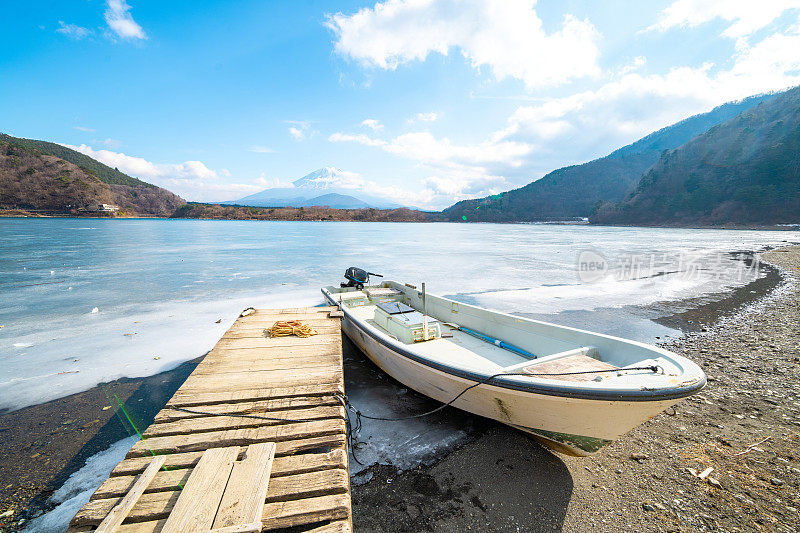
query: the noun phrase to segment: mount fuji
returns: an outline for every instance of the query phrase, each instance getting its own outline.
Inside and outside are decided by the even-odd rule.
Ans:
[[[339,209],[371,208],[388,209],[397,208],[401,206],[386,199],[371,195],[365,191],[365,183],[358,175],[331,167],[323,167],[293,182],[291,187],[270,188],[234,201],[221,202],[225,204],[259,207],[297,207],[326,206]]]

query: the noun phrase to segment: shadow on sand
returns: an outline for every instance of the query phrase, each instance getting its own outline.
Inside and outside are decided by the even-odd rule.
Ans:
[[[530,437],[505,425],[448,407],[425,421],[433,427],[466,431],[467,436],[458,444],[422,459],[422,464],[402,472],[393,466],[375,465],[368,470],[369,483],[352,486],[354,529],[363,532],[462,531],[472,528],[487,531],[552,531],[561,529],[573,490],[573,480],[564,462]],[[344,334],[343,344],[347,393],[355,395],[373,387],[383,389],[382,398],[388,398],[397,416],[427,411],[441,404],[406,388],[378,369]],[[403,453],[400,446],[393,452]],[[371,405],[360,405],[366,411]],[[360,440],[371,436],[361,434]]]

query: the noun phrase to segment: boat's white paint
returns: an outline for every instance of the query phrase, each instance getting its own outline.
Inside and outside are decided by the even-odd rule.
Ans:
[[[634,371],[606,374],[602,381],[567,381],[535,376],[504,376],[473,388],[453,403],[455,407],[530,431],[556,433],[611,442],[705,384],[705,374],[694,363],[667,350],[637,342],[495,312],[432,295],[426,293],[424,307],[426,313],[443,322],[452,322],[515,345],[537,355],[538,359],[532,360],[458,331],[453,331],[453,337],[412,344],[400,343],[372,321],[375,307],[370,305],[357,307],[340,306],[344,313],[343,330],[381,369],[405,385],[440,402],[448,402],[479,379],[499,373],[519,371],[523,367],[579,353],[592,356],[619,367],[649,365],[659,365],[665,372]],[[407,305],[423,310],[422,295],[415,289],[393,282],[381,284],[403,291]],[[592,453],[593,449],[583,449],[559,438],[555,444],[560,450],[580,455]],[[322,291],[330,302],[337,303],[336,295],[341,289],[329,287]]]

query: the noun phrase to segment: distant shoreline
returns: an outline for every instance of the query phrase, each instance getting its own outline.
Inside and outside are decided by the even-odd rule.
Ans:
[[[252,216],[231,217],[217,216],[167,216],[147,215],[125,216],[100,216],[61,214],[43,214],[14,209],[0,209],[0,218],[40,218],[55,219],[59,218],[80,219],[128,220],[135,219],[187,220],[250,221],[320,222],[372,222],[425,223],[479,224],[572,226],[593,227],[660,229],[701,229],[724,230],[781,231],[800,231],[800,223],[762,226],[758,225],[738,225],[732,224],[718,225],[655,225],[649,226],[597,224],[565,221],[506,221],[500,222],[478,221],[459,221],[433,217],[425,219],[430,213],[402,208],[398,210],[371,210],[377,213],[371,216],[351,217],[341,216],[337,218],[315,217],[311,214],[317,209],[325,212],[332,211],[369,211],[368,209],[350,210],[323,208],[274,208],[274,210],[281,210],[286,213],[293,211],[309,213],[304,217],[275,217],[271,218]],[[401,214],[386,214],[387,211],[394,212],[404,210],[423,215],[419,217],[405,217]],[[252,208],[266,210],[269,208]]]

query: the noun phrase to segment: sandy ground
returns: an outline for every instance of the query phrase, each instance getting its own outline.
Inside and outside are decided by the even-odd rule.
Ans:
[[[762,281],[700,311],[692,308],[674,319],[697,330],[668,347],[704,365],[710,385],[698,395],[677,405],[675,416],[661,414],[591,458],[573,458],[551,452],[521,433],[495,422],[467,415],[473,440],[430,466],[404,472],[385,466],[372,467],[373,479],[368,484],[353,487],[354,523],[357,531],[565,531],[798,531],[800,472],[800,386],[800,292],[797,285],[779,291],[748,310],[734,314],[732,310],[752,301],[775,284]],[[140,428],[145,427],[196,365],[196,360],[169,372],[138,380],[122,380],[69,397],[0,416],[0,515],[9,510],[14,513],[0,520],[0,530],[14,530],[19,519],[38,515],[50,494],[91,455],[130,434],[111,406],[116,392]],[[796,281],[800,272],[800,247],[767,253],[765,258],[784,269],[784,275]],[[714,469],[705,481],[690,474],[710,467]],[[363,358],[362,354],[346,353],[346,357]],[[712,324],[721,313],[731,315]]]
[[[389,467],[375,468],[372,482],[353,488],[354,522],[357,531],[552,531],[799,531],[800,443],[800,292],[796,284],[743,311],[706,326],[668,347],[703,365],[710,383],[700,394],[677,405],[673,416],[659,415],[591,458],[573,458],[549,452],[521,433],[485,420],[477,438],[433,466],[399,474]],[[784,269],[788,278],[797,281],[800,264],[800,246],[767,253],[764,258]],[[714,469],[704,481],[694,476],[689,469],[699,473],[710,467]]]

